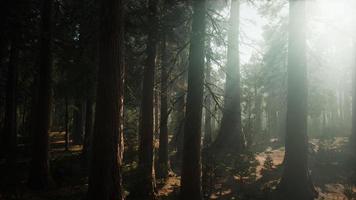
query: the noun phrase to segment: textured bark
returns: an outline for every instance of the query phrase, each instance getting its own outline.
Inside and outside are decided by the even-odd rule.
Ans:
[[[34,93],[36,95],[34,104],[34,115],[32,131],[33,140],[32,149],[33,149],[32,156],[32,160],[30,166],[29,180],[28,181],[30,187],[34,189],[47,189],[51,184],[52,180],[50,175],[49,156],[49,128],[51,105],[51,75],[52,67],[51,44],[52,36],[51,32],[52,20],[52,8],[53,0],[43,0],[41,10],[41,25],[40,48],[39,75],[37,83],[38,91]]]
[[[189,61],[188,72],[188,88],[186,110],[186,116],[184,133],[182,174],[181,185],[181,194],[180,199],[185,200],[187,199],[192,200],[202,200],[201,181],[201,134],[202,112],[204,90],[205,42],[205,33],[206,21],[205,17],[206,13],[206,0],[193,0],[193,4],[192,29],[190,41]]]
[[[224,103],[223,116],[221,122],[221,126],[217,137],[214,143],[214,149],[222,153],[226,152],[227,150],[231,151],[236,152],[240,151],[244,144],[244,139],[242,135],[241,119],[240,82],[239,54],[239,16],[240,4],[239,0],[232,0],[231,4],[230,19],[230,28],[228,38],[228,51],[227,60],[226,77],[225,90]]]
[[[167,69],[168,65],[167,60],[167,53],[166,51],[167,43],[164,35],[163,38],[161,50],[162,53],[161,58],[162,63],[161,64],[161,89],[160,100],[161,104],[160,111],[160,123],[159,140],[158,163],[158,176],[164,178],[168,176],[169,168],[170,168],[168,156],[168,74]]]
[[[306,56],[305,13],[305,1],[290,0],[289,38],[288,57],[288,83],[287,106],[287,129],[285,141],[285,148],[284,169],[279,189],[285,197],[286,199],[297,200],[303,199],[304,200],[314,199],[317,194],[312,183],[308,166],[308,148],[307,125],[307,71]]]
[[[142,97],[141,110],[140,130],[139,131],[140,138],[139,159],[139,165],[138,169],[141,176],[140,179],[138,194],[140,198],[149,200],[155,198],[155,194],[154,190],[155,186],[155,182],[153,172],[153,139],[154,123],[153,119],[154,103],[153,101],[154,97],[154,74],[156,63],[155,61],[156,57],[156,46],[157,42],[156,33],[158,25],[157,12],[157,8],[158,0],[149,0],[148,3],[148,20],[149,22],[148,33],[147,50],[146,48],[147,57],[146,64],[144,68]]]
[[[92,147],[92,155],[90,169],[88,194],[87,197],[90,200],[119,200],[123,199],[122,183],[121,178],[121,163],[119,158],[122,150],[119,146],[120,140],[120,119],[119,115],[120,109],[120,87],[121,89],[120,72],[122,67],[120,65],[122,57],[121,47],[123,43],[121,35],[122,31],[123,2],[120,0],[102,0],[100,3],[100,16],[99,39],[99,63],[98,80],[95,118]]]

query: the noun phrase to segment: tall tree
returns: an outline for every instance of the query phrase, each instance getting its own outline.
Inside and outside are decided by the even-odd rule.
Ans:
[[[159,171],[158,172],[160,177],[167,177],[169,169],[168,150],[168,77],[168,73],[167,69],[168,65],[167,60],[167,44],[166,37],[167,36],[163,35],[163,40],[161,41],[162,45],[161,50],[161,89],[160,100],[161,104],[160,111],[160,121],[159,142],[158,163],[158,167]]]
[[[308,148],[307,125],[307,74],[306,51],[306,38],[305,1],[289,0],[289,29],[288,64],[287,111],[287,128],[285,142],[285,148],[284,169],[280,185],[280,189],[285,196],[285,198],[293,200],[296,199],[306,199],[304,200],[314,199],[317,194],[313,186],[308,167]]]
[[[210,93],[211,92],[208,88],[206,91],[205,104],[205,113],[204,132],[205,130],[204,137],[204,147],[206,147],[210,145],[212,141],[212,115],[211,111],[212,105],[212,97]],[[205,81],[207,85],[211,84],[211,57],[210,57],[212,53],[211,50],[210,44],[210,40],[208,40],[207,43],[208,43],[207,47],[206,64],[205,77]]]
[[[122,0],[104,0],[100,2],[100,13],[99,42],[99,64],[97,94],[95,118],[92,147],[92,156],[90,169],[88,195],[88,199],[93,200],[119,200],[123,199],[122,183],[121,178],[121,163],[120,156],[123,149],[118,145],[121,143],[120,126],[120,119],[119,115],[120,111],[121,83],[120,74],[123,66],[121,66],[122,61],[122,47],[123,43],[121,35],[123,34],[122,24],[123,22],[123,4]]]
[[[224,103],[223,116],[221,122],[221,126],[217,137],[214,143],[214,149],[223,152],[228,148],[231,149],[231,147],[236,147],[235,150],[240,150],[244,144],[241,125],[240,84],[239,50],[239,24],[240,0],[232,0],[231,5],[229,25],[227,62],[226,71],[226,79],[225,88]]]
[[[139,196],[144,199],[154,199],[155,197],[154,190],[155,186],[155,182],[153,172],[153,138],[154,124],[153,120],[154,102],[154,75],[156,63],[156,56],[157,52],[156,48],[157,42],[156,33],[158,25],[157,8],[158,0],[148,0],[148,35],[146,49],[147,57],[146,64],[144,68],[143,81],[142,94],[141,111],[140,128],[139,132],[140,137],[139,160],[139,166],[138,170],[142,173],[141,181],[139,185]]]
[[[183,145],[183,160],[182,169],[181,192],[180,199],[184,200],[188,199],[193,200],[202,200],[201,181],[201,135],[202,113],[204,86],[205,47],[206,9],[206,0],[194,0],[192,3],[193,12],[192,21],[192,26],[190,43],[188,74],[188,88],[186,108],[186,115]]]
[[[15,175],[17,152],[16,154],[17,146],[17,101],[17,84],[18,68],[19,50],[20,52],[19,45],[20,33],[18,29],[14,29],[14,32],[12,36],[10,55],[8,65],[8,70],[6,94],[5,124],[4,133],[4,146],[6,153],[6,174],[12,177],[6,181],[11,181],[13,178],[14,173]],[[15,17],[15,21],[19,20]]]
[[[51,105],[51,83],[52,61],[51,51],[52,29],[52,8],[53,0],[43,0],[41,8],[41,26],[40,45],[39,72],[37,81],[38,85],[34,105],[34,115],[32,131],[33,141],[32,148],[33,150],[28,183],[31,188],[36,189],[45,189],[50,185],[51,179],[49,165],[49,129]]]

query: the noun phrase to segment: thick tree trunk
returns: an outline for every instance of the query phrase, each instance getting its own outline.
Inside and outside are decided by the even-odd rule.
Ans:
[[[38,85],[38,91],[34,93],[37,94],[34,111],[34,119],[32,133],[33,139],[32,150],[33,148],[32,159],[30,166],[29,180],[28,181],[30,187],[34,189],[47,189],[51,182],[49,162],[49,125],[51,106],[51,71],[52,66],[51,49],[51,42],[52,36],[51,32],[52,20],[52,8],[53,0],[43,0],[41,10],[41,30],[40,53]]]
[[[158,25],[157,12],[157,8],[158,0],[148,0],[148,8],[149,12],[148,19],[149,23],[148,34],[147,48],[146,50],[147,54],[147,58],[146,63],[144,70],[141,110],[140,131],[139,165],[138,169],[141,176],[140,179],[138,194],[140,198],[149,200],[151,199],[155,199],[155,182],[153,172],[153,139],[154,123],[153,119],[154,103],[154,74],[156,63],[156,46],[157,42],[156,33]]]
[[[226,81],[225,86],[224,107],[220,130],[215,142],[214,143],[214,147],[215,151],[220,151],[218,152],[223,153],[230,149],[229,151],[237,152],[241,150],[244,145],[244,140],[242,135],[241,118],[240,91],[239,49],[239,20],[240,0],[232,0],[231,4],[230,17],[230,27],[228,38],[228,53],[227,58]]]
[[[161,86],[160,103],[161,101],[160,116],[159,146],[158,159],[158,173],[159,177],[165,178],[168,176],[169,168],[170,168],[168,156],[168,91],[168,74],[167,69],[168,65],[167,60],[167,54],[166,50],[167,44],[166,38],[167,37],[163,36],[162,46],[161,52],[162,50],[161,61],[162,61],[161,66]]]
[[[8,68],[8,73],[6,93],[6,101],[5,118],[4,141],[4,146],[6,153],[6,165],[7,169],[6,174],[10,176],[8,182],[15,178],[13,176],[17,174],[15,170],[16,166],[17,134],[17,114],[16,116],[17,104],[16,94],[17,88],[18,60],[19,58],[19,33],[17,32],[13,33],[13,37],[12,41],[9,61]]]
[[[181,185],[181,194],[180,199],[185,200],[202,200],[201,181],[201,134],[202,112],[204,89],[205,43],[205,33],[206,21],[205,17],[206,13],[206,0],[193,0],[193,4],[192,28],[190,44],[188,74],[188,88],[186,110],[186,116],[184,133],[183,154],[182,174]]]
[[[285,149],[284,169],[280,185],[280,191],[282,192],[286,199],[297,200],[305,200],[314,199],[317,194],[313,186],[308,166],[308,148],[307,125],[307,66],[306,61],[305,8],[305,1],[290,0],[290,8],[288,60],[288,84],[287,107],[287,129],[285,141]]]
[[[99,40],[99,67],[96,105],[95,118],[92,147],[92,155],[90,169],[88,194],[87,197],[90,200],[122,200],[123,196],[121,176],[121,163],[119,158],[123,149],[119,148],[120,138],[120,119],[119,115],[120,111],[120,92],[121,84],[120,77],[122,53],[121,52],[123,43],[121,35],[122,33],[123,2],[120,0],[102,0],[100,3],[100,17]]]

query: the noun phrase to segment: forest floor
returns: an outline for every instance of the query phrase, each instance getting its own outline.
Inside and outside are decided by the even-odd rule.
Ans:
[[[63,133],[51,133],[51,169],[56,185],[52,188],[45,192],[33,192],[26,188],[26,179],[29,159],[24,158],[19,162],[18,169],[19,173],[18,176],[22,183],[12,187],[3,184],[0,191],[0,200],[5,199],[48,200],[79,200],[84,199],[87,188],[87,171],[82,168],[80,160],[81,146],[71,146],[68,152],[64,150]],[[211,191],[209,199],[257,199],[271,199],[275,200],[271,195],[271,190],[275,189],[282,171],[281,165],[283,161],[284,153],[284,148],[272,142],[258,146],[254,151],[253,157],[256,164],[251,166],[252,172],[250,176],[244,177],[228,172],[220,173],[219,176],[213,178],[215,184],[208,186]],[[313,181],[319,193],[319,199],[332,200],[348,200],[355,199],[356,187],[353,187],[349,184],[351,171],[348,167],[349,163],[345,150],[347,140],[344,138],[332,138],[325,140],[318,140],[314,139],[310,141],[310,165]],[[177,199],[180,183],[179,171],[174,168],[166,180],[157,180],[157,194],[161,200],[172,200]],[[0,160],[0,171],[2,165]]]

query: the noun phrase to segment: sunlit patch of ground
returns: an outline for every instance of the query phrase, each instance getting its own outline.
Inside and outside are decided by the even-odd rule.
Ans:
[[[256,178],[258,179],[262,177],[262,172],[264,164],[268,155],[270,155],[272,159],[274,167],[282,164],[283,162],[285,151],[284,153],[284,148],[273,149],[270,147],[269,147],[263,152],[259,153],[256,155],[256,159],[259,163],[259,164],[256,168]]]
[[[348,141],[346,137],[337,137],[323,141],[316,139],[310,140],[310,150],[311,157],[309,165],[311,166],[313,181],[319,193],[319,200],[349,200],[356,199],[356,186],[350,186],[347,182],[350,175],[350,172],[345,169],[345,161],[348,158],[341,152]],[[256,159],[258,160],[259,164],[256,169],[257,179],[261,179],[262,175],[263,165],[268,155],[270,155],[273,161],[274,168],[276,168],[282,164],[284,156],[284,148],[271,149],[269,146],[266,150],[256,155]],[[277,185],[275,183],[270,185]],[[264,184],[268,185],[268,182]]]
[[[180,185],[180,177],[176,176],[174,173],[170,173],[168,177],[165,181],[164,185],[158,190],[158,196],[162,197],[163,198],[167,197],[177,190],[179,189]]]

